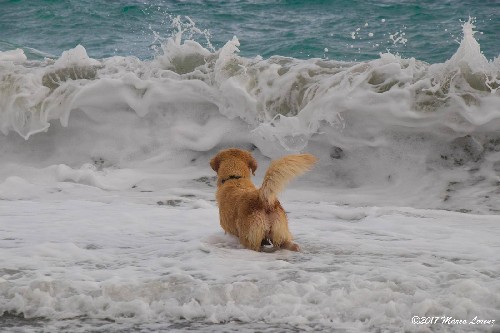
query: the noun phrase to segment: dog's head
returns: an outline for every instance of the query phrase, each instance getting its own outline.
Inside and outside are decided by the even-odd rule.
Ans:
[[[227,178],[231,176],[238,176],[244,178],[250,178],[250,171],[254,175],[257,168],[257,162],[248,151],[235,148],[223,150],[210,160],[210,165],[213,170],[217,173],[219,180]]]

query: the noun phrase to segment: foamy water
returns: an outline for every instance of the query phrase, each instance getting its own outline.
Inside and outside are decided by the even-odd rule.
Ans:
[[[190,328],[208,332],[233,331],[331,330],[340,332],[383,331],[470,331],[471,325],[412,325],[411,316],[450,316],[460,319],[500,319],[499,197],[500,171],[500,58],[485,59],[474,36],[472,21],[463,24],[463,37],[456,52],[447,62],[431,64],[387,53],[367,62],[345,62],[313,58],[305,60],[276,56],[267,59],[239,57],[240,41],[235,37],[215,51],[187,38],[183,29],[162,44],[162,52],[151,62],[131,57],[90,58],[82,45],[66,51],[58,59],[28,60],[22,49],[0,53],[0,195],[0,311],[5,328],[24,331],[131,331],[184,330]],[[207,162],[219,149],[231,146],[252,149],[260,164],[255,183],[261,181],[270,158],[301,151],[313,152],[321,160],[315,170],[291,185],[282,197],[294,236],[304,250],[301,254],[284,251],[264,255],[242,249],[236,239],[220,231],[214,197],[214,175]],[[491,331],[499,326],[479,325],[477,331]]]

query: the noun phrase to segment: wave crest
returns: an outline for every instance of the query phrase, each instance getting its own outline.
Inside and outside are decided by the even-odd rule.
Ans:
[[[364,62],[347,62],[319,59],[300,60],[281,56],[246,58],[238,55],[239,40],[235,37],[218,50],[204,47],[196,41],[183,39],[184,29],[162,43],[162,50],[153,61],[142,61],[133,57],[115,57],[98,60],[89,58],[82,45],[65,52],[58,60],[27,61],[18,50],[11,55],[0,54],[0,129],[7,136],[12,130],[31,142],[33,134],[48,131],[51,137],[74,135],[74,140],[87,141],[79,152],[88,159],[106,157],[120,163],[167,151],[206,151],[232,145],[256,146],[263,154],[271,157],[307,149],[332,158],[324,163],[332,183],[347,188],[377,185],[404,188],[401,184],[426,178],[429,185],[441,177],[441,193],[465,191],[465,185],[457,189],[456,181],[442,175],[441,170],[459,169],[468,175],[459,177],[461,183],[482,187],[475,204],[496,207],[490,198],[498,181],[500,112],[500,60],[488,61],[481,53],[480,46],[474,38],[473,21],[463,24],[464,37],[456,53],[446,63],[428,64],[413,58],[405,59],[389,53],[381,54],[380,58]],[[62,151],[76,149],[60,141]],[[436,194],[443,201],[451,201],[441,194]],[[421,187],[422,194],[430,189]],[[67,163],[60,157],[57,163]]]

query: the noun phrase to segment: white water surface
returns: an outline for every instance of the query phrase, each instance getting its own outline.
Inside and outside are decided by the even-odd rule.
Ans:
[[[239,41],[235,37],[219,50],[208,50],[179,34],[163,44],[163,53],[149,62],[130,57],[90,59],[82,45],[65,52],[60,58],[29,62],[20,49],[0,54],[0,328],[7,332],[154,332],[158,331],[247,332],[320,331],[343,332],[497,332],[500,319],[500,61],[485,59],[474,37],[473,24],[467,21],[458,51],[444,64],[431,64],[387,54],[369,62],[351,63],[315,59],[301,60],[280,57],[247,59],[238,55]],[[234,146],[252,150],[259,163],[254,182],[259,185],[271,158],[304,150],[318,156],[319,162],[312,172],[291,183],[280,198],[290,218],[290,228],[303,252],[256,253],[242,248],[234,237],[225,234],[219,226],[215,195],[215,175],[207,162],[219,149]],[[412,324],[412,316],[446,316],[461,320],[496,320],[497,325]]]
[[[183,331],[188,326],[206,332],[253,330],[276,332],[284,330],[349,332],[372,331],[381,328],[387,331],[471,331],[471,327],[456,325],[412,325],[412,316],[448,316],[470,320],[476,316],[485,319],[498,319],[500,299],[498,217],[398,207],[352,207],[321,200],[310,183],[304,181],[282,198],[290,219],[290,227],[303,251],[299,253],[284,251],[263,254],[241,248],[236,238],[226,234],[217,226],[218,213],[210,183],[188,181],[180,189],[159,175],[153,183],[126,190],[105,190],[71,181],[55,183],[42,189],[21,178],[9,177],[9,182],[36,194],[28,198],[19,191],[24,200],[0,201],[2,245],[0,253],[3,260],[0,278],[1,310],[6,312],[40,320],[26,323],[23,331],[38,332],[42,326],[46,331],[128,331],[138,327],[147,332],[163,329]],[[120,178],[119,170],[108,174],[109,179]],[[491,331],[492,327],[482,325],[478,331]]]

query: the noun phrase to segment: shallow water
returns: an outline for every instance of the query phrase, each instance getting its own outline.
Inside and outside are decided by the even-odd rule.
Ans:
[[[350,207],[327,202],[303,202],[303,197],[314,198],[314,189],[293,190],[282,199],[289,212],[291,229],[304,251],[298,254],[285,251],[263,254],[242,249],[235,238],[217,229],[217,211],[214,204],[201,198],[211,198],[211,187],[191,187],[186,183],[182,190],[200,193],[176,207],[155,205],[156,198],[177,191],[158,186],[137,196],[136,190],[113,192],[80,189],[81,185],[66,183],[62,192],[50,194],[41,201],[2,202],[2,256],[8,259],[0,282],[4,328],[20,332],[83,332],[189,330],[207,332],[261,331],[265,332],[330,330],[336,332],[352,332],[382,328],[389,331],[412,330],[411,317],[431,312],[470,320],[475,316],[489,320],[498,316],[499,260],[495,246],[499,226],[496,217],[404,208]],[[468,331],[470,326],[431,325],[433,331]],[[492,327],[483,325],[478,330],[488,332]]]

